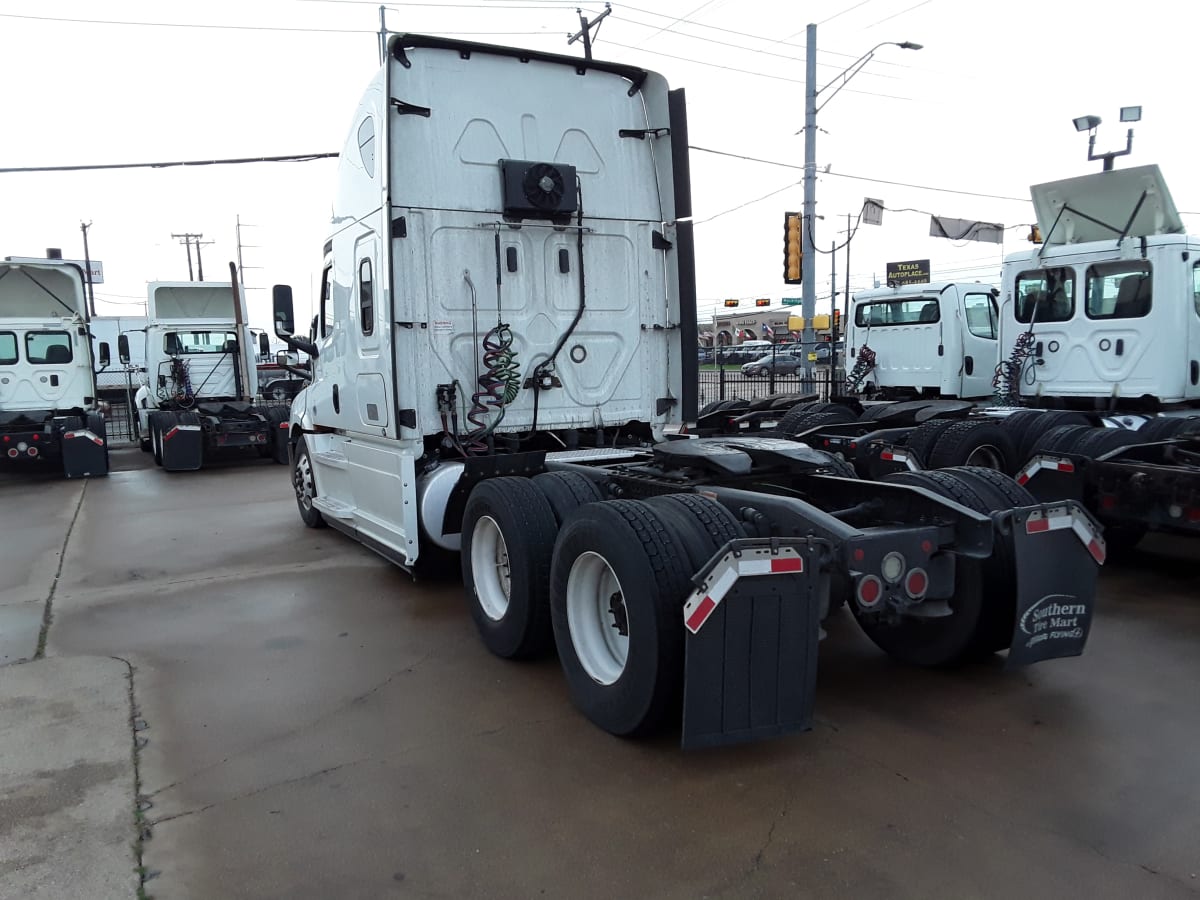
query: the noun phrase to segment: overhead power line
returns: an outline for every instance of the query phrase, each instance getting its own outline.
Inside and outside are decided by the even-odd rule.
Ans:
[[[936,192],[1025,203],[1030,203],[1029,199],[954,189],[942,188],[868,177],[830,171],[820,173],[829,176]],[[689,145],[689,150],[720,156],[792,169],[803,170],[803,165],[783,162],[750,156],[693,145]]]
[[[0,168],[0,174],[19,173],[82,171],[116,169],[159,168],[281,162],[304,162],[339,157],[340,153],[316,153],[314,154],[301,154],[221,159],[136,163],[96,164],[53,166],[15,167]]]
[[[192,28],[226,30],[314,33],[349,34],[379,34],[376,30],[360,29],[283,26],[270,26],[185,22],[166,22],[57,17],[7,13],[0,13],[0,17],[5,18],[61,23],[176,28]],[[437,33],[446,36],[534,35],[544,35],[548,33],[544,31],[514,31],[508,32],[492,31],[464,32],[438,31]],[[525,7],[532,9],[537,7]]]

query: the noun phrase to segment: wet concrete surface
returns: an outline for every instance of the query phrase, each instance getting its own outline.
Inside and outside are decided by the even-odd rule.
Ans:
[[[815,730],[765,744],[683,754],[671,735],[640,743],[615,739],[595,729],[571,707],[556,660],[514,664],[490,657],[476,638],[458,582],[414,585],[406,575],[337,533],[302,528],[283,469],[265,462],[171,475],[135,467],[88,484],[55,599],[50,654],[117,654],[133,662],[136,701],[149,727],[140,772],[154,827],[145,854],[154,897],[699,897],[852,896],[857,897],[1196,896],[1200,886],[1200,606],[1190,544],[1156,540],[1127,567],[1103,572],[1101,607],[1086,655],[1007,674],[997,660],[951,673],[912,670],[891,664],[844,618],[832,623],[822,649]]]

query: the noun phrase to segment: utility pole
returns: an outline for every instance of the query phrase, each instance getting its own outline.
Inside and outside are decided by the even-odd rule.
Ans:
[[[921,50],[923,45],[909,41],[900,42],[884,41],[869,50],[823,87],[818,88],[816,82],[816,57],[817,53],[816,24],[808,24],[806,32],[806,48],[804,174],[802,289],[803,304],[807,308],[815,308],[815,271],[811,263],[815,250],[814,235],[816,163],[815,147],[817,114],[873,57],[877,50],[889,45],[908,50]],[[827,90],[831,91],[818,106],[818,96]]]
[[[581,9],[577,9],[581,25],[580,31],[568,37],[568,45],[572,44],[578,40],[582,39],[584,46],[585,58],[589,60],[593,58],[592,51],[592,43],[593,37],[590,29],[595,28],[598,35],[598,27],[602,20],[611,13],[611,4],[606,2],[604,12],[590,22],[584,15]]]
[[[817,105],[817,24],[808,24],[807,29],[805,99],[804,154],[802,245],[802,303],[806,316],[814,314],[809,310],[815,310],[815,246],[813,242],[815,209],[816,154],[815,150]]]
[[[83,238],[84,255],[85,263],[85,277],[88,294],[90,315],[96,317],[96,310],[94,292],[94,287],[90,265],[90,256],[88,240],[88,230],[93,223],[90,221],[86,223],[81,222],[81,230]]]
[[[189,272],[189,281],[195,281],[191,251],[192,239],[198,240],[204,235],[188,233],[178,234],[172,233],[172,238],[178,240],[186,246]]]

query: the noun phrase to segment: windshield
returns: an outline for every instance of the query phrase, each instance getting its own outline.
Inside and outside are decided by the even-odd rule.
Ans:
[[[236,347],[236,336],[233,332],[219,331],[183,331],[167,333],[164,338],[165,343],[164,348],[165,352],[172,355],[232,352]]]

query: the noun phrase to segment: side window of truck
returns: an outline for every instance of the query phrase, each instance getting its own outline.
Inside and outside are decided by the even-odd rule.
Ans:
[[[375,317],[374,312],[372,274],[371,262],[369,258],[363,258],[359,264],[359,306],[361,330],[364,337],[373,334]]]
[[[334,324],[334,312],[331,291],[332,266],[326,266],[322,275],[320,302],[320,337],[327,337],[332,333]]]
[[[18,361],[18,345],[15,333],[11,332],[0,332],[0,365],[15,365]]]
[[[366,172],[370,177],[374,178],[374,140],[375,136],[373,120],[368,116],[359,126],[357,135],[360,157]]]
[[[62,365],[74,361],[70,334],[64,331],[28,332],[25,337],[25,355],[28,362],[34,364]]]
[[[1018,275],[1015,285],[1015,314],[1017,321],[1026,324],[1032,321],[1036,323],[1069,321],[1074,316],[1075,306],[1074,294],[1075,284],[1074,270],[1068,267],[1057,267],[1023,272]]]
[[[1200,316],[1200,261],[1193,265],[1193,290],[1194,308],[1197,316]]]
[[[995,302],[990,293],[969,293],[964,296],[964,307],[967,326],[971,334],[977,337],[994,340],[997,338],[997,327]]]
[[[1145,317],[1150,311],[1152,300],[1152,273],[1149,263],[1141,261],[1122,261],[1110,263],[1100,263],[1089,266],[1087,271],[1085,311],[1090,319],[1119,319]]]

